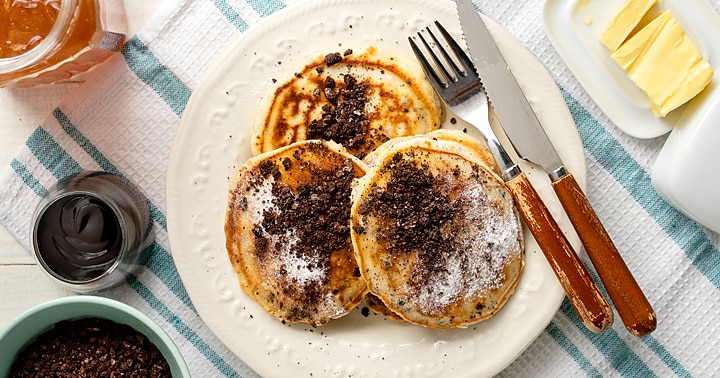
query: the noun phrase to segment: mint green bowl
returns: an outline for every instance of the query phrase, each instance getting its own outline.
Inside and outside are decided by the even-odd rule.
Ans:
[[[169,364],[173,378],[189,378],[190,374],[187,366],[179,350],[170,337],[157,324],[144,314],[130,306],[119,301],[97,296],[76,295],[49,301],[31,308],[6,325],[0,334],[0,377],[5,378],[8,374],[11,366],[17,355],[38,336],[52,328],[55,323],[64,320],[72,320],[91,317],[107,319],[119,323],[128,325],[146,336],[150,342],[156,345]]]

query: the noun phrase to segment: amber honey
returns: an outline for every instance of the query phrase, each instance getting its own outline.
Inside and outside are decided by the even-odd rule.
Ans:
[[[106,3],[99,0],[0,0],[0,72],[0,86],[26,86],[70,80],[79,76],[106,59],[119,50],[125,37],[125,28],[121,2],[110,0],[113,9],[104,9]]]
[[[0,24],[4,26],[0,31],[0,58],[6,58],[19,55],[33,48],[48,35],[56,20],[60,9],[60,1],[26,0],[3,0],[0,10]]]

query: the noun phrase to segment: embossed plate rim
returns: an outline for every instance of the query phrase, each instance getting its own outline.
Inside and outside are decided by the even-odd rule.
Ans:
[[[458,36],[460,30],[452,1],[400,0],[389,5],[381,0],[320,0],[300,3],[278,12],[252,27],[207,74],[189,100],[171,149],[167,180],[167,224],[170,244],[177,269],[190,298],[202,319],[220,340],[250,367],[263,376],[300,374],[318,376],[348,375],[367,376],[407,376],[452,374],[456,376],[491,376],[506,367],[542,332],[558,310],[564,294],[534,241],[526,231],[526,266],[515,293],[504,307],[490,319],[468,328],[440,331],[396,322],[372,315],[366,318],[357,310],[316,330],[304,324],[283,325],[242,293],[226,254],[223,227],[228,188],[236,171],[249,155],[249,126],[263,95],[267,92],[274,78],[281,80],[292,72],[292,65],[302,63],[310,56],[370,42],[397,54],[413,58],[406,39],[418,29],[437,19]],[[520,80],[567,166],[585,188],[586,172],[583,148],[576,128],[562,96],[550,74],[532,54],[494,22],[490,22],[491,30],[497,36],[510,64],[522,73]],[[572,230],[541,169],[522,162],[523,167],[565,230]],[[313,32],[312,42],[293,37]],[[462,121],[451,126],[449,114],[445,127],[464,128]],[[577,248],[580,240],[569,231],[571,242]]]

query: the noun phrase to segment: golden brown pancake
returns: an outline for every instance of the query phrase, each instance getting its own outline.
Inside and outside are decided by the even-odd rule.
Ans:
[[[343,145],[353,155],[363,157],[387,140],[397,137],[425,133],[439,128],[444,119],[444,106],[416,62],[392,55],[371,46],[364,49],[318,56],[274,90],[273,94],[264,100],[259,115],[253,124],[251,144],[254,156],[301,140],[312,139],[332,140]]]
[[[392,311],[386,306],[382,300],[372,293],[368,292],[365,297],[365,302],[368,308],[378,315],[384,316],[390,319],[398,321],[404,321],[404,319]]]
[[[453,152],[467,154],[469,158],[480,162],[499,176],[501,173],[497,164],[486,142],[478,140],[459,130],[443,129],[438,129],[425,134],[395,138],[383,144],[362,159],[369,166],[374,166],[378,157],[386,153],[392,148],[400,146],[404,144],[417,144],[417,137],[424,137],[432,140],[436,140],[456,142],[456,145],[450,144],[445,144],[445,148],[451,148]]]
[[[322,141],[303,141],[251,158],[242,166],[230,191],[225,225],[226,245],[230,260],[237,273],[241,288],[266,310],[283,321],[308,323],[314,326],[323,325],[331,319],[342,317],[361,302],[367,290],[366,284],[359,272],[350,240],[349,224],[351,184],[355,178],[363,176],[367,169],[364,163],[348,153],[337,143]]]
[[[361,273],[368,283],[370,292],[378,297],[392,312],[413,323],[441,329],[468,325],[489,317],[499,310],[513,292],[523,266],[523,237],[521,223],[510,194],[501,179],[488,168],[477,152],[456,141],[422,136],[394,142],[388,147],[381,147],[377,155],[373,157],[370,169],[353,190],[353,206],[351,212],[352,240]]]

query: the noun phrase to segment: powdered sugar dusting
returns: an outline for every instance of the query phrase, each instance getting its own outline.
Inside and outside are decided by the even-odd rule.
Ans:
[[[267,211],[276,213],[280,212],[279,208],[272,201],[272,192],[273,180],[269,179],[268,180],[264,180],[245,197],[247,200],[247,207],[251,215],[251,220],[253,225],[262,227],[262,223],[264,218],[264,213]]]
[[[253,228],[254,237],[267,240],[267,252],[261,252],[269,257],[263,259],[264,269],[276,278],[264,283],[272,287],[271,292],[284,291],[288,289],[306,298],[312,298],[312,312],[327,314],[332,317],[339,317],[348,311],[343,306],[331,292],[322,292],[328,273],[329,266],[323,256],[323,252],[315,249],[301,251],[300,246],[303,242],[299,226],[287,225],[281,231],[275,226],[269,230],[266,226],[266,222],[272,218],[281,219],[284,211],[278,204],[277,190],[284,191],[288,195],[286,184],[276,182],[272,177],[266,177],[251,188],[245,197],[247,210],[250,215]],[[318,195],[314,193],[310,195],[310,200],[318,200]],[[298,194],[288,194],[294,196]]]
[[[269,249],[275,252],[277,258],[271,261],[273,271],[282,272],[286,279],[297,283],[302,286],[308,285],[312,282],[321,282],[327,272],[319,262],[319,254],[299,256],[295,253],[295,248],[300,241],[296,227],[287,228],[283,234],[272,234],[267,231],[263,224],[266,215],[270,213],[277,215],[281,215],[281,209],[274,203],[272,190],[275,181],[271,179],[265,179],[247,197],[247,205],[251,216],[253,227],[259,231],[259,236],[267,239],[270,243]]]
[[[499,193],[490,193],[487,188],[478,182],[465,182],[463,190],[455,196],[460,204],[459,210],[442,233],[447,237],[446,242],[449,247],[439,256],[447,269],[425,278],[423,287],[416,287],[419,291],[414,303],[421,311],[430,314],[441,311],[453,303],[474,297],[481,293],[499,288],[506,279],[504,270],[509,261],[520,251],[521,233],[520,224],[511,201],[500,201],[496,198]],[[446,186],[452,187],[453,177],[447,176]]]

